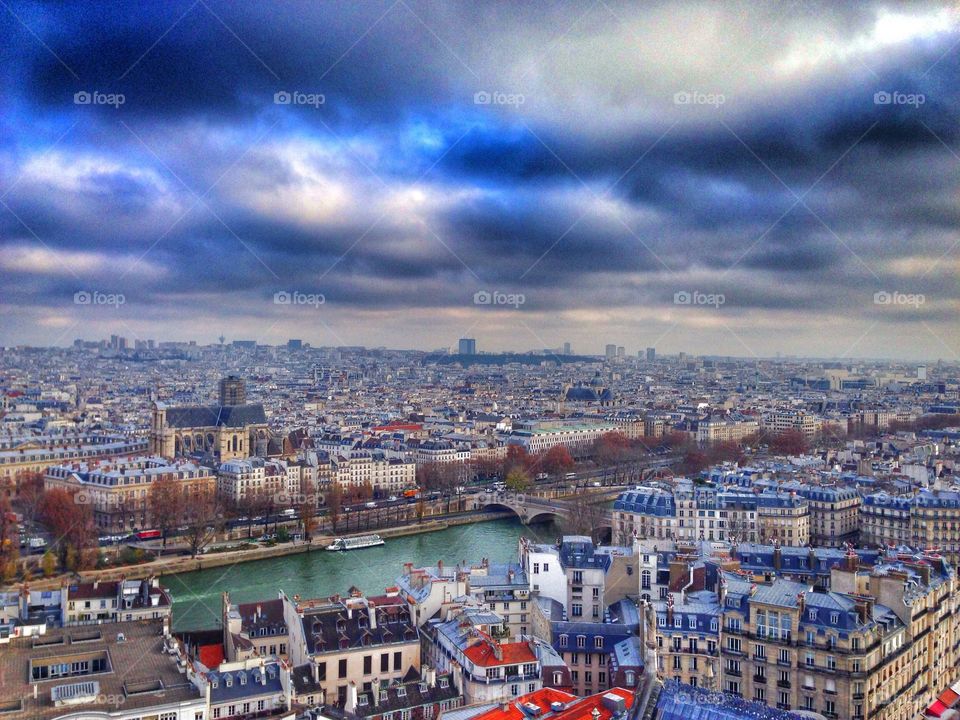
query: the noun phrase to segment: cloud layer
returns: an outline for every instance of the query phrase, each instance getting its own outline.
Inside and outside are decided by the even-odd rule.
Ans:
[[[190,0],[134,9],[130,5],[11,3],[0,15],[3,113],[0,117],[0,343],[53,344],[106,335],[211,341],[218,336],[433,349],[475,335],[484,349],[542,348],[570,341],[579,352],[600,352],[605,343],[712,354],[854,356],[957,359],[960,251],[958,92],[960,16],[933,3],[892,11],[879,4],[799,4],[788,12],[754,4],[557,3],[548,8],[502,3],[397,2],[263,4]],[[82,290],[124,294],[121,308],[74,304]],[[524,295],[523,305],[474,304],[480,290]],[[275,303],[284,290],[325,296],[320,306]],[[707,295],[723,295],[723,304],[697,303]]]

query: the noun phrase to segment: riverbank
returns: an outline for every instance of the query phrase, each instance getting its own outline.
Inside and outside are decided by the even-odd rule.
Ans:
[[[37,578],[29,581],[30,588],[37,590],[55,589],[66,583],[80,581],[115,581],[121,579],[140,579],[149,577],[199,571],[243,563],[313,552],[325,552],[324,548],[334,540],[334,536],[324,535],[313,538],[311,542],[293,542],[267,546],[255,546],[245,549],[206,553],[195,558],[187,557],[161,558],[141,564],[82,571],[78,574],[63,574],[48,578]],[[515,516],[509,512],[493,513],[473,513],[415,524],[378,530],[377,534],[386,539],[437,532],[461,525],[498,520]],[[352,537],[372,534],[368,531],[340,535],[336,537]],[[13,589],[17,585],[11,585],[4,589]]]

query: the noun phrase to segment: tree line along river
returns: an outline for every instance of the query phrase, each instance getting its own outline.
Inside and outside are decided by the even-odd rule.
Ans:
[[[307,598],[345,594],[352,585],[371,595],[379,594],[401,576],[404,562],[411,562],[417,567],[434,565],[441,560],[448,566],[463,562],[474,563],[486,558],[495,563],[516,561],[520,535],[542,542],[553,543],[562,532],[554,522],[524,526],[518,520],[505,519],[455,526],[444,530],[387,539],[385,545],[347,552],[329,552],[320,550],[192,572],[164,576],[161,583],[172,592],[174,628],[180,630],[217,627],[221,618],[221,592],[229,591],[232,603],[276,598],[279,590]]]

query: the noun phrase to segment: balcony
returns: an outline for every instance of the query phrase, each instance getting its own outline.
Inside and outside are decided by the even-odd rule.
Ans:
[[[725,668],[724,674],[733,677],[741,677],[742,675],[741,670],[737,670],[729,668]]]
[[[778,680],[777,685],[780,688],[786,689],[790,689],[791,687],[791,682],[787,680]]]
[[[791,710],[791,705],[788,703],[777,703],[776,707],[779,709],[789,711]]]
[[[855,700],[863,700],[865,697],[864,693],[855,693],[853,694],[852,695],[852,699]]]
[[[767,680],[767,677],[763,675],[753,675],[753,682],[756,684],[766,684]]]

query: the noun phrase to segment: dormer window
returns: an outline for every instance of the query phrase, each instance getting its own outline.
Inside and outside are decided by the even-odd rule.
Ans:
[[[388,700],[388,694],[386,690],[381,690],[379,694],[380,702],[384,702]]]
[[[419,690],[422,694],[427,692],[427,684],[423,682],[419,683]]]
[[[242,685],[246,685],[247,680],[246,675],[241,674],[239,677],[240,683]]]
[[[367,706],[368,704],[368,699],[366,695],[362,694],[358,696],[357,701],[358,706]]]
[[[400,697],[406,697],[406,688],[402,686],[401,686],[397,688],[397,696]]]
[[[449,682],[448,678],[440,678],[439,683],[440,688],[445,689],[449,687]]]
[[[817,610],[815,609],[810,609],[808,612],[808,619],[811,621],[816,621],[817,619]]]
[[[225,679],[225,684],[227,688],[232,687],[232,677],[228,675]]]

